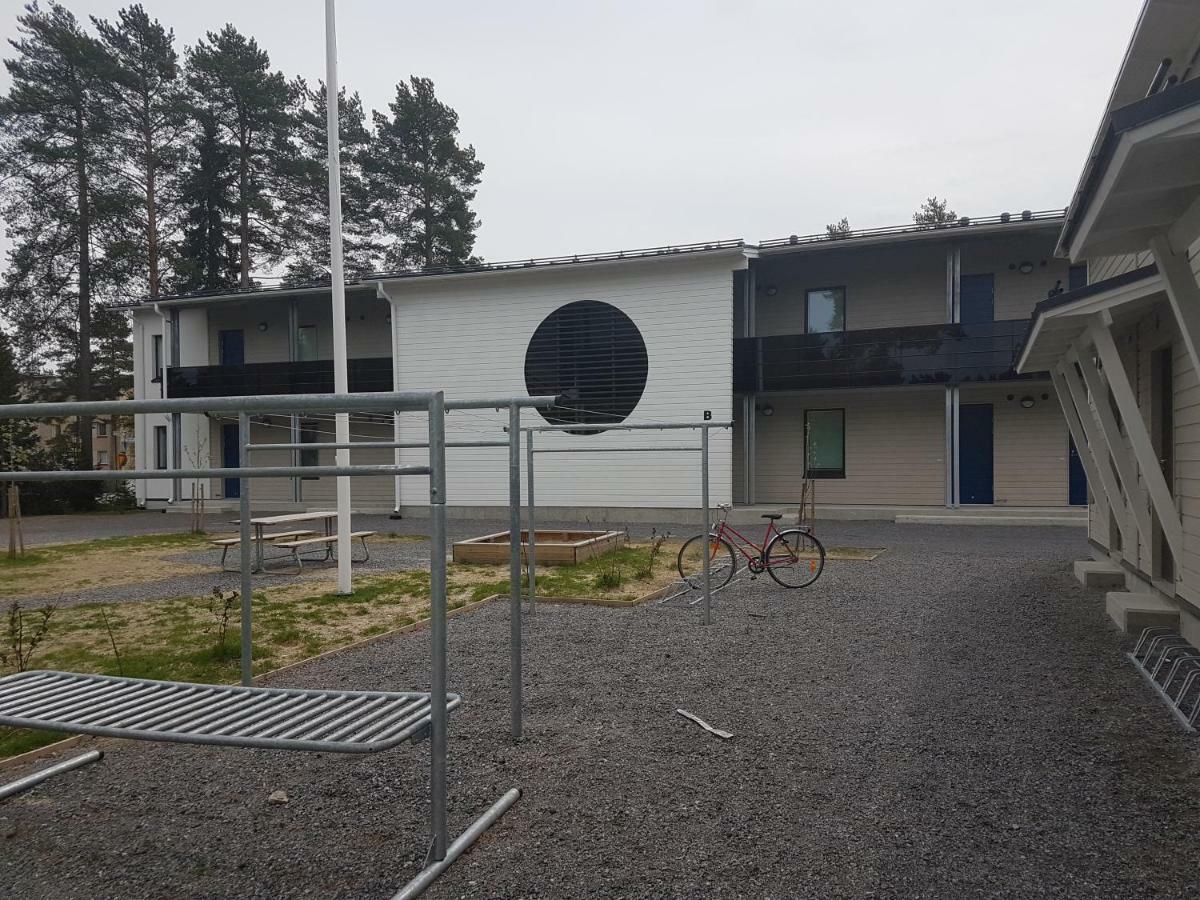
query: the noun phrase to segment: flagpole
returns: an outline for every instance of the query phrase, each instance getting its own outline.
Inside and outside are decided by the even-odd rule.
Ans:
[[[334,371],[334,391],[339,394],[348,393],[348,357],[347,348],[340,178],[339,119],[339,97],[335,13],[335,0],[325,0],[326,22],[326,85],[330,250],[332,301]],[[342,594],[352,593],[351,560],[350,477],[339,476],[336,481],[337,505],[337,536],[338,592]],[[340,444],[349,443],[349,422],[347,412],[336,415],[335,440]],[[350,450],[340,449],[336,451],[337,466],[350,466]]]

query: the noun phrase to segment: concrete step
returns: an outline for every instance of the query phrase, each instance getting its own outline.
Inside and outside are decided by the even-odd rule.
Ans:
[[[937,515],[921,514],[917,515],[896,515],[894,521],[898,524],[970,525],[1001,526],[1044,526],[1087,527],[1087,519],[1079,516],[1027,515]]]
[[[1122,589],[1125,585],[1125,573],[1121,567],[1107,560],[1101,560],[1087,559],[1074,562],[1074,574],[1077,580],[1084,586],[1088,588],[1105,589]]]
[[[1178,630],[1179,626],[1179,610],[1174,604],[1157,594],[1117,591],[1106,593],[1106,611],[1119,628],[1131,635],[1138,635],[1147,627],[1163,626]]]

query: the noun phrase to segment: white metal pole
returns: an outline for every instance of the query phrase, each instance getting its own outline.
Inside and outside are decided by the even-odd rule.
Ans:
[[[335,14],[335,0],[326,0],[326,81],[330,249],[335,393],[348,394],[348,371],[340,185],[339,100]],[[337,477],[337,528],[338,592],[347,595],[352,592],[350,522],[351,498],[349,477]],[[349,422],[347,413],[337,413],[335,430],[337,443],[349,442]],[[350,450],[343,449],[336,451],[337,466],[350,466]]]

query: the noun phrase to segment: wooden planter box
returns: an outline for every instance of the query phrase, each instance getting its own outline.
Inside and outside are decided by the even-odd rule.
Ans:
[[[536,561],[539,566],[573,565],[619,548],[627,542],[624,531],[583,531],[545,530],[537,529],[536,534]],[[453,561],[457,563],[502,564],[509,561],[509,532],[505,531],[453,543]],[[521,531],[522,550],[527,550],[528,531]]]

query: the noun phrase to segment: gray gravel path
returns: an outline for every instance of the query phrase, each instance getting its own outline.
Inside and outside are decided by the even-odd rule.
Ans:
[[[466,699],[451,721],[451,824],[455,835],[511,785],[523,787],[526,796],[430,893],[430,897],[1196,897],[1200,887],[1192,858],[1200,804],[1200,755],[1122,657],[1122,639],[1106,622],[1101,594],[1083,591],[1070,577],[1069,562],[1085,550],[1081,532],[1065,529],[901,527],[851,523],[845,531],[889,550],[874,563],[832,563],[817,586],[796,595],[763,581],[741,583],[718,597],[715,625],[703,629],[691,609],[544,606],[527,629],[527,741],[516,747],[507,741],[507,605],[498,602],[450,623],[451,687]],[[162,897],[388,897],[418,868],[426,842],[428,744],[365,758],[108,743],[109,756],[0,807],[0,895],[36,898]],[[289,684],[370,688],[428,687],[427,633],[420,632],[307,665],[286,677]],[[720,742],[672,712],[681,705],[736,734]],[[267,804],[277,788],[291,796],[286,807]]]

